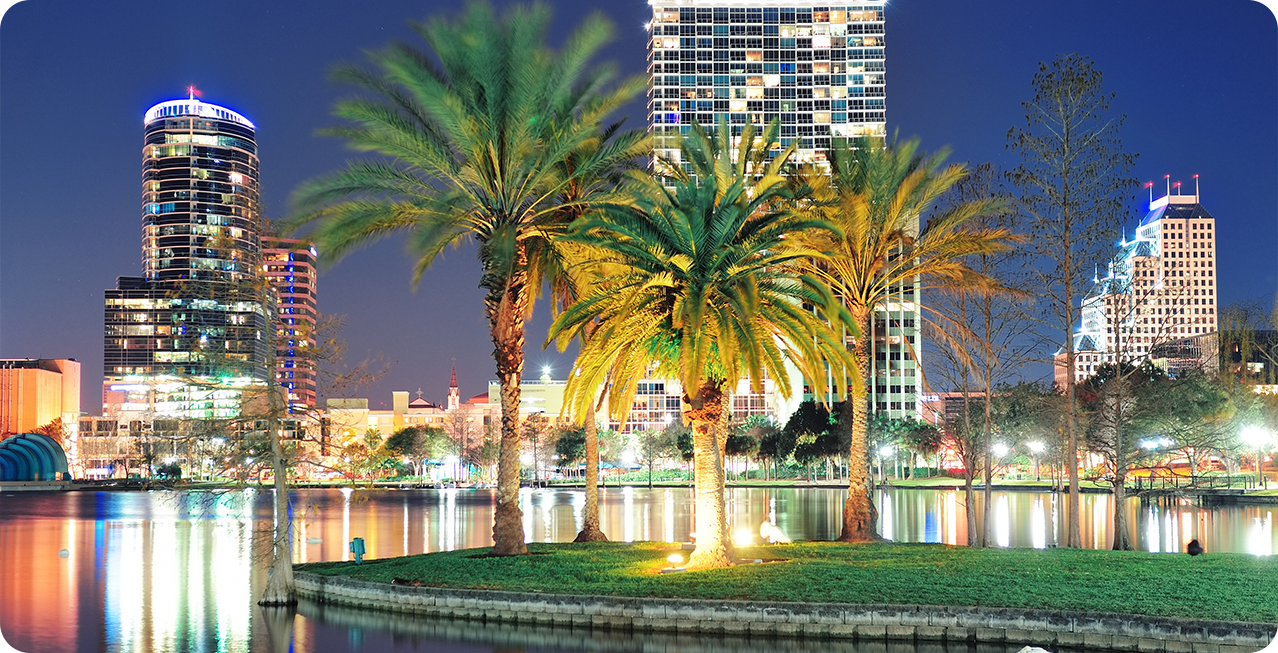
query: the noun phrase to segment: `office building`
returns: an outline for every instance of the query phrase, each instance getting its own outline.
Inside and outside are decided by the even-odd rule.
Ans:
[[[1174,375],[1191,368],[1215,368],[1218,361],[1216,340],[1218,328],[1215,264],[1216,233],[1214,217],[1201,205],[1195,176],[1195,194],[1179,194],[1179,183],[1160,199],[1150,201],[1148,211],[1129,239],[1125,234],[1103,274],[1097,273],[1092,288],[1081,301],[1081,323],[1073,335],[1076,357],[1073,372],[1079,382],[1096,372],[1101,365],[1121,361],[1136,364],[1149,360]],[[1067,364],[1063,352],[1056,355],[1056,383],[1064,384]]]
[[[723,116],[737,137],[748,122],[759,129],[779,119],[782,146],[798,143],[794,161],[822,166],[829,148],[841,139],[886,137],[886,102],[884,1],[834,6],[791,0],[755,0],[695,2],[691,0],[651,0],[652,20],[650,24],[648,121],[658,160],[679,164],[678,137],[688,132],[693,122],[715,126]],[[916,284],[900,284],[889,301],[876,308],[871,337],[874,353],[868,399],[872,411],[894,417],[920,417],[919,339],[921,323]],[[741,406],[747,412],[773,412],[784,420],[798,401],[769,405],[757,398],[755,407]]]
[[[14,434],[30,432],[60,419],[69,433],[77,428],[80,410],[80,363],[72,359],[0,359],[0,438]]]
[[[236,416],[244,389],[269,381],[266,365],[272,297],[257,285],[261,260],[258,166],[254,124],[238,113],[197,99],[193,91],[189,98],[164,102],[149,108],[144,117],[142,232],[142,277],[119,277],[116,289],[106,291],[104,314],[104,411],[128,411],[187,418],[224,418]]]
[[[147,280],[189,280],[247,281],[256,279],[256,266],[260,259],[259,168],[254,125],[242,115],[219,106],[202,102],[192,94],[188,99],[163,102],[149,109],[144,116],[143,181],[143,269]]]
[[[274,289],[277,315],[275,362],[277,383],[287,389],[290,407],[297,411],[316,407],[317,393],[315,362],[311,354],[316,351],[316,328],[318,319],[316,289],[317,272],[316,265],[317,252],[309,242],[295,239],[269,237],[263,239],[263,273],[270,286]]]
[[[779,119],[783,147],[799,140],[796,162],[822,162],[833,138],[883,137],[885,133],[884,2],[869,2],[851,6],[821,6],[793,0],[716,1],[652,0],[649,58],[650,85],[648,115],[658,157],[678,163],[677,135],[687,132],[693,120],[703,125],[715,124],[724,116],[737,136],[748,122],[761,128]]]

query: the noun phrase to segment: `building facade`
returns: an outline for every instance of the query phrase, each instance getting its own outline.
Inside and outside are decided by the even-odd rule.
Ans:
[[[143,267],[148,280],[201,280],[246,281],[255,279],[260,256],[259,167],[254,125],[240,114],[225,108],[201,101],[193,95],[188,99],[163,102],[150,108],[144,116],[143,181]]]
[[[258,161],[254,125],[240,114],[217,105],[202,102],[192,94],[189,98],[164,102],[149,108],[144,117],[142,220],[142,277],[119,277],[116,289],[106,291],[104,307],[104,411],[148,411],[159,415],[199,419],[234,417],[245,387],[268,383],[269,320],[273,314],[271,293],[259,285],[261,258]]]
[[[651,0],[652,18],[650,25],[648,123],[654,137],[657,157],[678,163],[678,135],[687,133],[693,121],[712,126],[723,116],[737,136],[748,122],[759,128],[779,119],[783,147],[798,140],[797,162],[822,162],[834,138],[881,137],[885,136],[884,2],[867,2],[852,6],[822,6],[795,0]]]
[[[273,237],[263,238],[263,274],[275,292],[276,316],[275,378],[277,383],[287,389],[290,407],[297,411],[317,407],[317,387],[315,361],[310,353],[315,351],[318,316],[316,288],[317,274],[316,266],[317,252],[308,241]]]
[[[1103,275],[1097,273],[1093,287],[1082,300],[1080,325],[1073,336],[1076,354],[1073,373],[1079,382],[1093,374],[1101,365],[1121,361],[1131,363],[1151,361],[1174,375],[1190,368],[1213,367],[1217,364],[1216,336],[1218,332],[1216,268],[1216,234],[1214,217],[1201,205],[1196,187],[1194,195],[1171,194],[1171,188],[1166,196],[1150,202],[1148,211],[1130,239],[1125,235]],[[1056,354],[1056,383],[1064,384],[1067,365],[1064,353]]]
[[[649,47],[648,129],[653,133],[657,160],[679,165],[678,138],[689,131],[693,122],[714,126],[723,117],[736,137],[750,123],[758,130],[779,119],[782,147],[798,142],[794,161],[823,165],[830,147],[840,139],[886,137],[885,2],[833,6],[795,0],[652,0]],[[891,299],[876,308],[872,331],[872,382],[868,384],[870,409],[897,418],[921,416],[919,362],[921,323],[917,282],[894,288]],[[769,407],[762,395],[752,400],[739,392],[743,410],[787,417],[798,403],[798,397]],[[653,414],[652,402],[663,402],[671,396],[661,393],[647,396],[647,409],[636,407],[637,414]],[[663,404],[658,412],[663,420],[669,409]]]
[[[80,411],[80,363],[73,359],[2,359],[0,363],[0,438],[14,434],[30,432],[60,419],[69,436],[76,430]]]

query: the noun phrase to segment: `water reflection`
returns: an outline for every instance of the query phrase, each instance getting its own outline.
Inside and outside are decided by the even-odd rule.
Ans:
[[[638,636],[586,628],[555,628],[529,625],[485,624],[479,628],[475,622],[444,619],[406,619],[401,616],[303,601],[298,607],[298,633],[313,628],[317,639],[323,640],[327,634],[344,629],[351,642],[358,640],[364,650],[376,651],[406,648],[440,650],[430,644],[443,641],[451,644],[445,651],[540,651],[610,653],[635,653],[655,651],[669,651],[681,653],[776,653],[786,651],[801,653],[1014,653],[1021,646],[888,642],[812,641],[763,638],[749,639],[718,635],[713,636],[667,633],[647,633]]]
[[[0,496],[0,626],[9,642],[26,651],[170,651],[229,652],[269,649],[282,624],[267,624],[253,601],[262,589],[273,524],[270,492],[240,492],[222,496],[172,493],[75,493]],[[438,491],[312,490],[293,494],[295,561],[349,560],[349,539],[363,536],[370,558],[489,546],[495,500],[492,491],[449,489]],[[1126,504],[1133,545],[1148,552],[1182,552],[1187,541],[1197,538],[1208,550],[1273,555],[1275,540],[1273,524],[1278,506],[1204,507],[1177,499],[1144,502],[1134,499]],[[735,488],[726,493],[733,533],[747,532],[756,541],[765,522],[795,540],[833,539],[841,526],[843,490]],[[684,488],[607,488],[600,491],[603,531],[616,540],[687,541],[694,519],[691,490]],[[879,491],[880,532],[894,540],[966,544],[968,507],[962,493],[950,491]],[[1046,492],[993,493],[992,535],[999,546],[1045,548],[1059,543],[1068,517],[1063,498]],[[521,492],[529,541],[570,541],[581,527],[584,491],[548,489]],[[343,650],[362,640],[366,650],[380,650],[370,642],[383,635],[319,623],[304,612],[295,623],[295,652]],[[1110,496],[1084,495],[1080,523],[1088,546],[1110,547]],[[974,506],[980,516],[983,498]]]

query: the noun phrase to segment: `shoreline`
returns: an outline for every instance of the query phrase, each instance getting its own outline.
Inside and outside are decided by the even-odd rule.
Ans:
[[[1268,645],[1277,627],[1273,624],[1212,621],[1106,613],[952,606],[897,605],[629,597],[404,586],[296,570],[297,596],[324,605],[500,624],[525,624],[642,633],[669,633],[718,636],[781,637],[822,640],[885,641],[933,641],[1044,646],[1106,651],[1252,653]]]
[[[243,485],[211,483],[190,484],[132,479],[120,479],[109,481],[94,481],[0,482],[0,492],[51,491],[105,491],[109,492],[169,490],[174,491],[201,491],[227,489],[272,489],[271,484],[251,484]],[[1165,488],[1136,490],[1129,487],[1128,498],[1165,497],[1196,497],[1215,504],[1278,504],[1278,494],[1257,494],[1229,488]],[[393,481],[372,481],[362,484],[311,483],[290,483],[290,490],[317,489],[390,490],[441,490],[437,485],[422,485]],[[842,482],[811,482],[795,480],[791,482],[726,482],[725,487],[735,489],[847,489]],[[1066,493],[1068,488],[1054,491],[1050,486],[994,483],[991,491],[1023,493]],[[935,484],[920,485],[884,483],[875,485],[876,489],[952,491],[962,491],[963,485]],[[585,484],[558,482],[549,485],[521,486],[543,489],[582,490]],[[628,483],[623,485],[599,484],[601,490],[617,490],[625,488],[647,489],[647,483]],[[652,489],[693,488],[688,482],[666,482],[653,483]],[[1080,486],[1080,494],[1113,494],[1109,488]],[[983,485],[973,484],[974,491],[984,492]],[[463,486],[456,489],[490,489]]]

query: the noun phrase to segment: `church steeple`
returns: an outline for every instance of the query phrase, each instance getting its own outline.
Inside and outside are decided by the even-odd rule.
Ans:
[[[449,391],[448,390],[447,407],[448,410],[457,410],[460,406],[460,395],[456,377],[455,362],[452,369]]]

